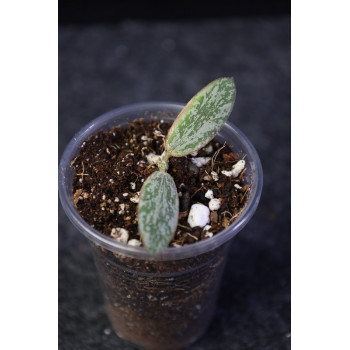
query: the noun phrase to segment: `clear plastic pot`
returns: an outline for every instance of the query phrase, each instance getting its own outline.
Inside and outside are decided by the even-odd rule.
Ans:
[[[151,102],[131,105],[108,112],[86,125],[69,143],[61,159],[59,171],[59,192],[63,208],[71,221],[90,241],[96,265],[103,285],[106,309],[114,330],[123,339],[146,349],[180,349],[194,342],[204,333],[210,322],[215,309],[215,304],[222,274],[225,264],[229,247],[233,238],[248,222],[257,208],[262,188],[263,175],[260,160],[252,144],[238,128],[227,121],[216,138],[218,141],[224,142],[246,161],[247,168],[245,175],[251,186],[247,203],[240,216],[227,228],[210,238],[197,243],[177,248],[167,248],[158,256],[151,258],[145,248],[132,246],[120,243],[100,233],[86,223],[79,215],[73,203],[72,184],[74,174],[69,164],[77,153],[82,142],[100,130],[107,130],[114,126],[124,125],[136,118],[173,120],[184,106],[182,104]]]

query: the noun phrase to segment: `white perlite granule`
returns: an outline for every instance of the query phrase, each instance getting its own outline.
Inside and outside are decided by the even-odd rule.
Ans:
[[[204,225],[203,232],[208,231],[211,229],[211,225],[206,225],[205,227]]]
[[[192,163],[196,165],[198,167],[200,167],[208,163],[211,159],[211,157],[197,157],[195,158],[191,158]]]
[[[219,177],[217,173],[214,171],[213,172],[212,170],[211,175],[214,181],[219,181]]]
[[[226,176],[229,177],[233,175],[232,172],[233,171],[230,171],[222,170],[221,173]]]
[[[135,246],[141,246],[141,242],[139,240],[135,239],[131,239],[128,241],[128,245]]]
[[[118,242],[127,243],[129,238],[129,233],[126,229],[122,228],[113,228],[111,232],[111,237],[113,238]]]
[[[209,189],[205,194],[205,197],[209,199],[213,199],[214,198],[213,191]]]
[[[216,198],[214,198],[209,201],[209,208],[210,210],[215,211],[219,209],[220,209],[221,204],[221,200]]]
[[[239,161],[235,164],[233,165],[232,170],[233,177],[237,177],[243,170],[245,167],[245,160],[241,160]]]
[[[120,215],[124,214],[125,210],[125,204],[123,203],[119,205],[119,209],[118,214]]]
[[[207,225],[203,228],[204,236],[204,237],[209,238],[213,236],[213,233],[209,231],[211,229],[211,225]]]
[[[213,148],[212,145],[209,145],[205,148],[202,149],[208,154],[212,153],[213,152]]]
[[[135,196],[130,198],[130,201],[134,203],[139,203],[139,196],[137,193]]]
[[[224,175],[229,177],[232,176],[235,178],[242,172],[245,167],[245,161],[243,160],[241,160],[232,166],[232,170],[230,171],[223,170],[220,172]]]
[[[210,212],[209,208],[207,206],[197,203],[199,204],[193,204],[191,207],[188,217],[188,222],[191,227],[197,227],[195,226],[203,227],[210,222],[210,217],[209,219]]]
[[[160,156],[161,155],[156,155],[155,153],[151,153],[147,155],[146,154],[147,161],[149,164],[153,164],[157,162],[159,160]]]

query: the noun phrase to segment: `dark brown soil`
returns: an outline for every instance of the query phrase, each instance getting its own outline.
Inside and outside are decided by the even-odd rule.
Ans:
[[[81,216],[93,227],[105,235],[110,236],[113,229],[124,228],[129,232],[129,239],[135,239],[140,240],[137,227],[137,199],[143,183],[151,173],[158,169],[155,165],[149,166],[146,156],[151,153],[159,155],[163,152],[163,141],[171,124],[157,120],[147,122],[141,119],[133,122],[124,128],[116,127],[107,132],[100,132],[87,140],[81,145],[79,154],[74,158],[71,164],[76,173],[73,181],[74,202]],[[204,196],[208,189],[212,190],[215,198],[221,199],[221,206],[219,210],[210,212],[210,233],[216,234],[232,223],[236,219],[246,202],[250,187],[243,170],[239,177],[235,178],[223,175],[220,170],[231,170],[232,166],[240,159],[227,145],[222,145],[214,139],[208,144],[212,146],[212,152],[201,149],[196,157],[212,157],[211,161],[205,165],[198,168],[190,160],[191,156],[178,158],[170,157],[168,172],[173,176],[179,193],[180,207],[179,224],[174,237],[169,246],[180,246],[197,242],[211,237],[199,227],[191,228],[187,222],[188,214],[192,204],[201,203],[207,206],[210,200]],[[213,170],[219,175],[216,182],[212,175]]]

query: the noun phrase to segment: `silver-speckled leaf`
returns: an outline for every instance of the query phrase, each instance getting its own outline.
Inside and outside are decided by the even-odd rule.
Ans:
[[[179,202],[176,187],[173,179],[168,173],[156,171],[146,180],[142,188],[138,208],[138,227],[144,243],[147,249],[152,255],[156,255],[168,245],[172,238],[177,226],[179,210]]]
[[[184,156],[199,149],[208,143],[217,133],[230,115],[235,101],[236,91],[233,78],[220,78],[210,83],[195,95],[187,104],[177,117],[169,131],[166,139],[165,146],[167,151],[170,155],[179,157]]]

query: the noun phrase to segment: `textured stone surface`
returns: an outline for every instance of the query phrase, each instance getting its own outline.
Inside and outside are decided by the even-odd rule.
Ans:
[[[145,101],[174,101],[185,102],[210,81],[221,76],[234,76],[237,88],[237,97],[231,120],[251,139],[261,158],[264,170],[264,187],[260,205],[252,220],[233,242],[222,285],[215,317],[206,334],[187,350],[222,349],[260,349],[279,350],[290,349],[290,22],[289,18],[210,20],[194,22],[147,22],[127,21],[107,26],[59,27],[59,156],[72,136],[85,124],[106,111],[127,104]],[[111,349],[131,350],[135,348],[119,339],[111,330],[103,309],[102,298],[88,243],[72,226],[59,205],[59,348],[76,350]]]

